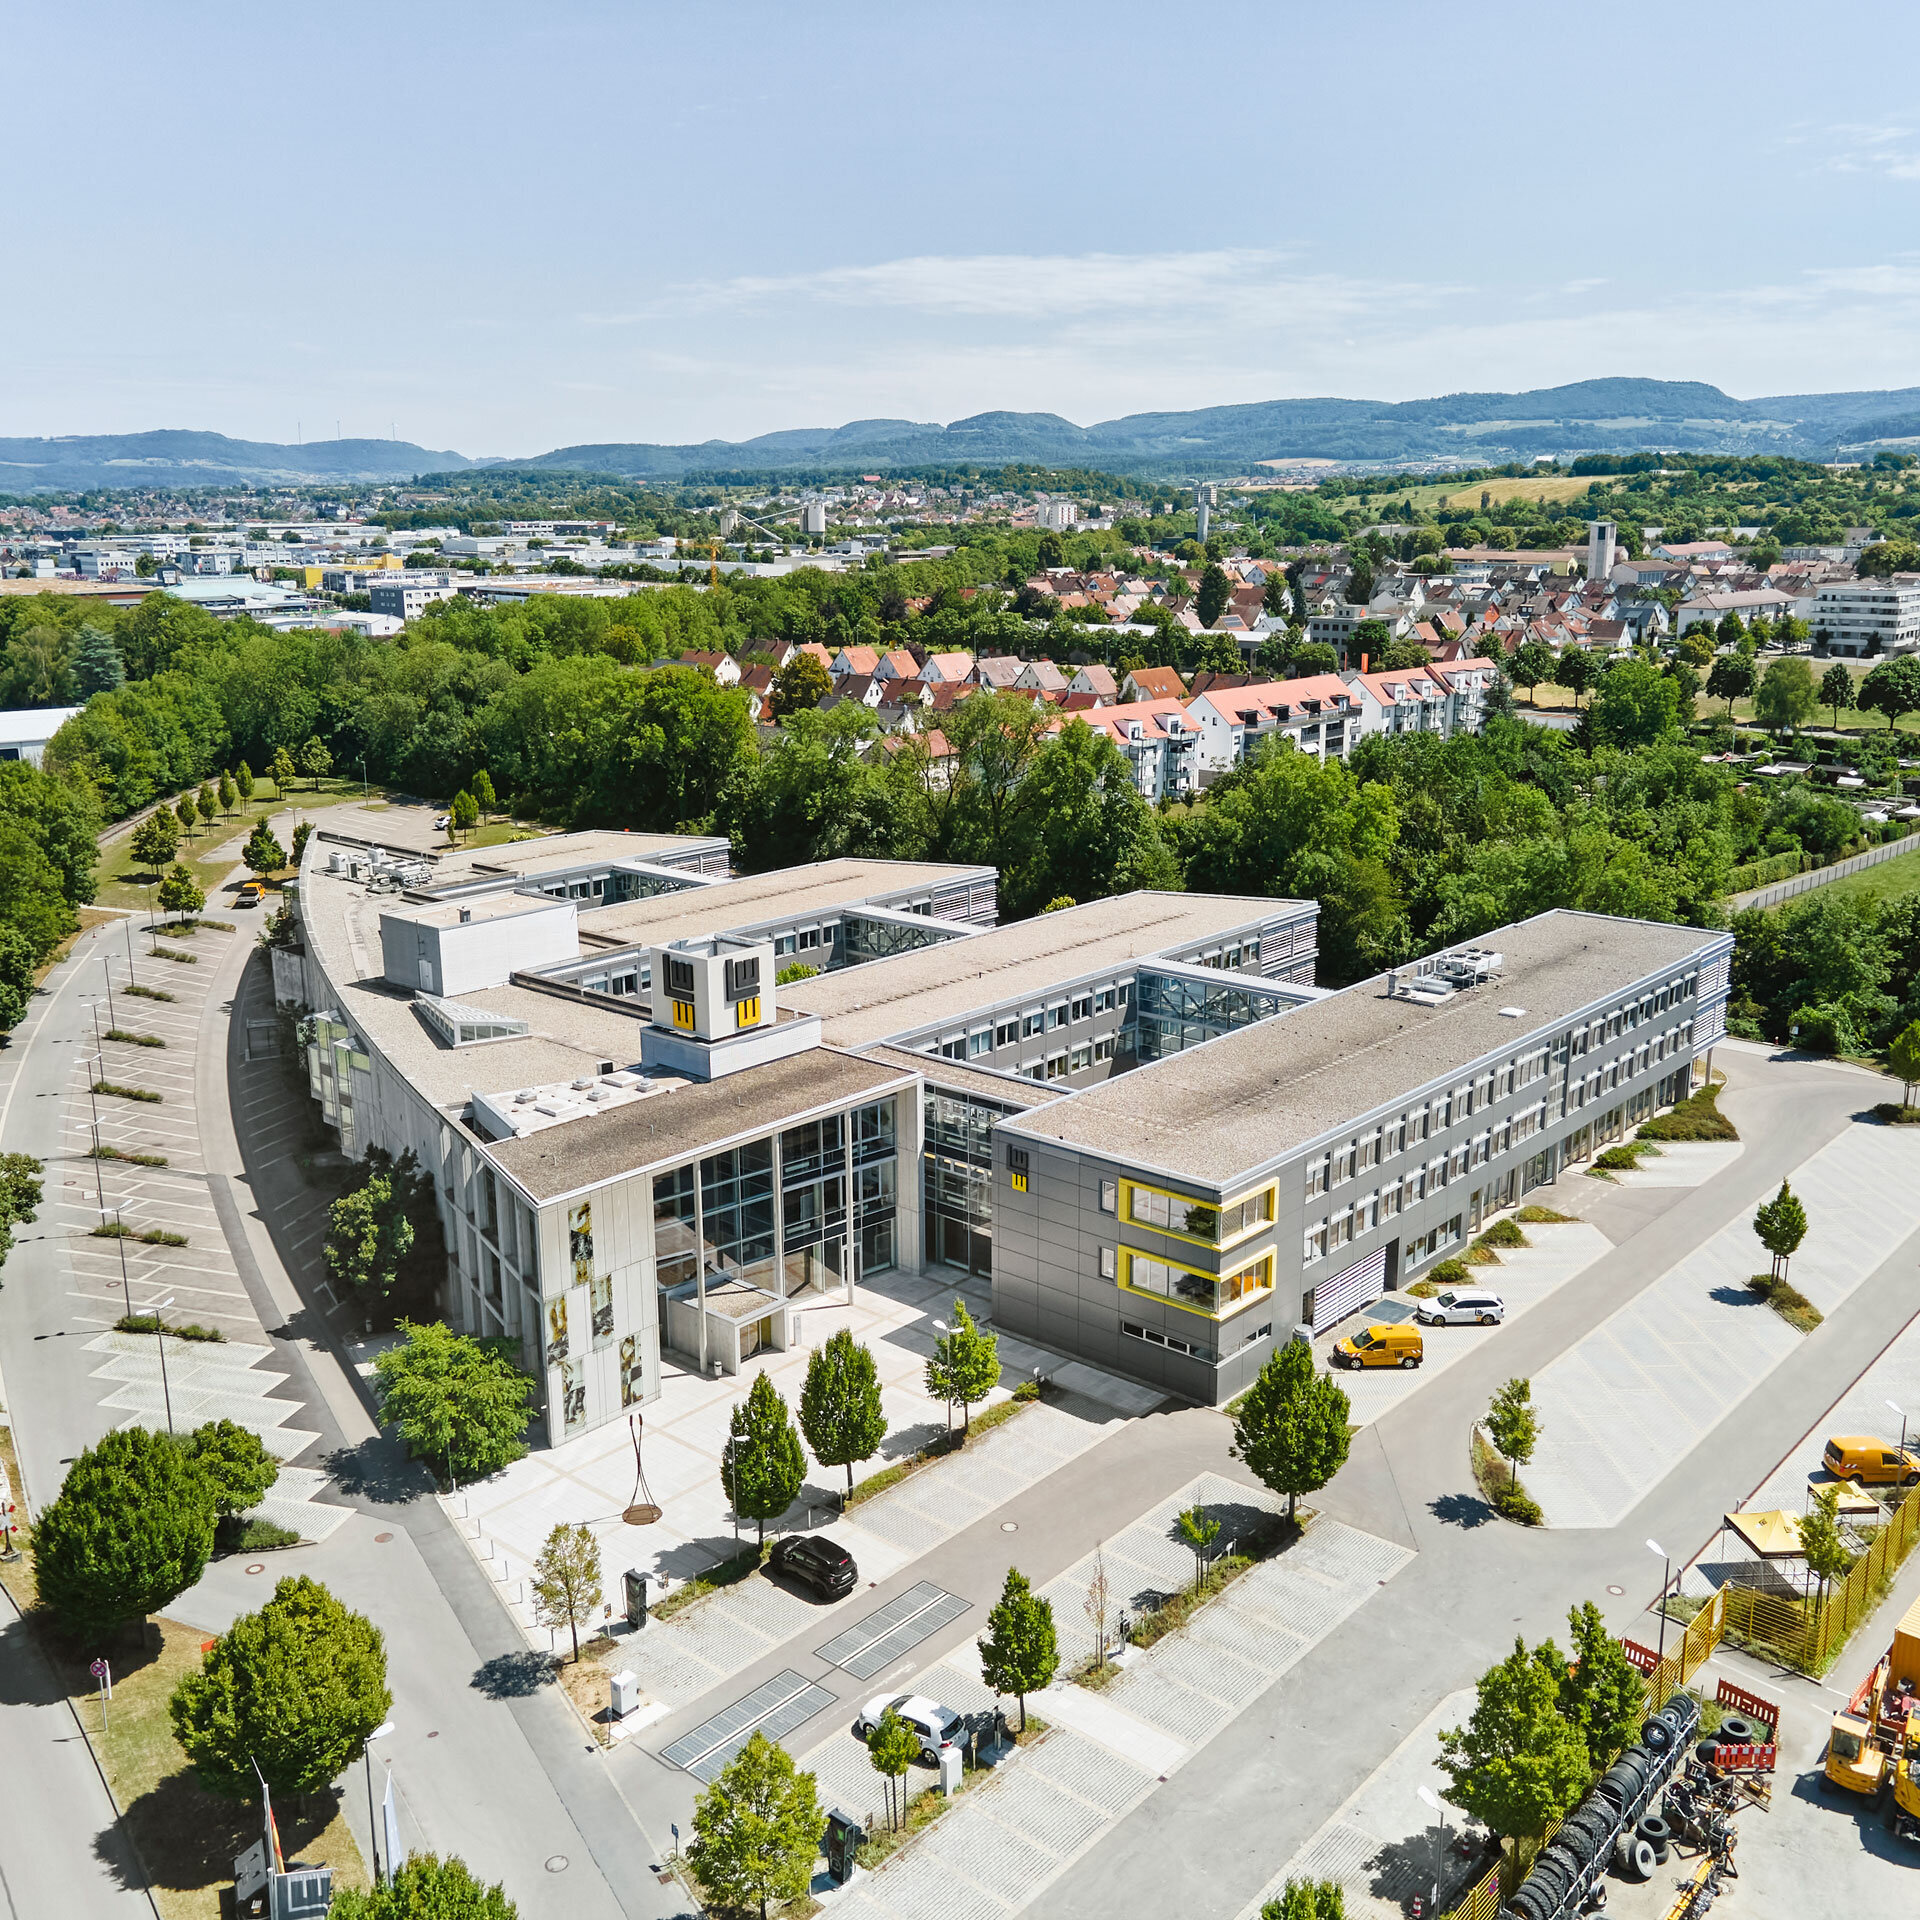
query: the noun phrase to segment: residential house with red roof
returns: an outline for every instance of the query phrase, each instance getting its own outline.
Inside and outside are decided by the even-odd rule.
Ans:
[[[1207,687],[1188,702],[1187,713],[1200,735],[1198,764],[1205,774],[1218,774],[1244,764],[1267,740],[1278,737],[1319,758],[1342,757],[1360,737],[1360,706],[1341,675],[1321,674],[1293,679]]]
[[[1119,691],[1121,703],[1134,703],[1164,699],[1184,699],[1187,691],[1185,684],[1176,670],[1170,667],[1143,667],[1131,670],[1123,680]]]
[[[1197,753],[1199,733],[1187,716],[1182,699],[1169,697],[1136,701],[1111,707],[1093,709],[1071,716],[1111,738],[1132,764],[1137,789],[1148,802],[1189,797],[1198,787]]]

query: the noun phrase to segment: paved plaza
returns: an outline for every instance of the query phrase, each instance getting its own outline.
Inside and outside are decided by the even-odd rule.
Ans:
[[[1747,1277],[1768,1263],[1747,1213],[1731,1221],[1621,1310],[1534,1376],[1533,1393],[1543,1435],[1525,1481],[1555,1527],[1608,1527],[1620,1521],[1720,1419],[1806,1340],[1747,1287]],[[1792,1281],[1825,1314],[1831,1314],[1914,1230],[1912,1213],[1886,1204],[1886,1195],[1912,1192],[1920,1172],[1920,1143],[1904,1130],[1856,1122],[1795,1170],[1792,1186],[1808,1213],[1808,1234],[1792,1265]]]

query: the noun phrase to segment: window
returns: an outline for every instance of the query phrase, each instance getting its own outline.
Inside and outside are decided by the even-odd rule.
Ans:
[[[953,1036],[941,1041],[939,1050],[942,1057],[957,1061],[966,1058],[966,1042],[964,1036]]]
[[[1117,1278],[1117,1248],[1103,1245],[1100,1249],[1100,1273],[1102,1278],[1112,1280]]]
[[[991,1052],[994,1045],[994,1034],[991,1028],[981,1028],[969,1034],[967,1041],[967,1050],[969,1057],[979,1057]]]
[[[1334,1149],[1332,1156],[1331,1184],[1340,1185],[1353,1176],[1356,1143],[1350,1142],[1344,1146]]]
[[[1115,1005],[1115,989],[1110,985],[1098,989],[1093,997],[1093,1009],[1095,1013],[1111,1011]]]
[[[1271,1221],[1274,1216],[1274,1190],[1269,1186],[1230,1204],[1220,1210],[1219,1236],[1224,1243]]]
[[[1045,1029],[1051,1031],[1066,1023],[1067,1017],[1067,1003],[1059,1002],[1048,1006],[1045,1011]]]
[[[1037,1081],[1043,1080],[1045,1076],[1045,1064],[1043,1060],[1035,1058],[1021,1063],[1018,1071],[1024,1077]]]
[[[1099,1205],[1103,1212],[1118,1214],[1118,1182],[1110,1180],[1101,1180],[1099,1189],[1100,1195]]]
[[[1116,1049],[1116,1036],[1107,1035],[1095,1039],[1093,1046],[1093,1057],[1096,1062],[1107,1062],[1115,1059]]]
[[[1128,1218],[1160,1231],[1211,1241],[1219,1235],[1220,1211],[1206,1203],[1181,1196],[1162,1193],[1146,1187],[1128,1184]]]
[[[1028,1010],[1022,1016],[1021,1032],[1023,1037],[1030,1037],[1040,1034],[1044,1027],[1044,1015],[1038,1010]]]
[[[1020,1024],[1017,1016],[998,1021],[993,1030],[993,1044],[996,1049],[1013,1044],[1020,1036]]]
[[[1309,1199],[1326,1191],[1329,1183],[1329,1156],[1322,1155],[1307,1164],[1306,1194]]]
[[[1069,1055],[1069,1072],[1077,1072],[1091,1066],[1093,1062],[1093,1050],[1090,1041],[1073,1045]]]
[[[1065,1077],[1067,1070],[1067,1053],[1059,1052],[1048,1056],[1045,1062],[1045,1079],[1049,1081]]]
[[[1089,994],[1074,998],[1071,1004],[1070,1017],[1074,1023],[1093,1017],[1093,997]]]

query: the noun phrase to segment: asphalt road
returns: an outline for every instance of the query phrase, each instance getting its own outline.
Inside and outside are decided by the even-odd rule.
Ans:
[[[1352,1461],[1319,1501],[1326,1513],[1417,1550],[1409,1567],[1047,1890],[1047,1920],[1108,1920],[1121,1911],[1232,1917],[1448,1693],[1472,1684],[1518,1635],[1565,1639],[1568,1606],[1593,1599],[1616,1631],[1629,1630],[1660,1588],[1647,1537],[1689,1556],[1915,1313],[1916,1233],[1771,1376],[1739,1403],[1617,1528],[1527,1531],[1496,1520],[1474,1493],[1467,1452],[1469,1430],[1502,1379],[1534,1373],[1760,1198],[1883,1093],[1860,1073],[1810,1063],[1770,1064],[1727,1051],[1725,1109],[1740,1128],[1747,1149],[1725,1172],[1699,1189],[1618,1188],[1584,1209],[1616,1242],[1616,1249],[1465,1362],[1438,1376],[1359,1437]]]

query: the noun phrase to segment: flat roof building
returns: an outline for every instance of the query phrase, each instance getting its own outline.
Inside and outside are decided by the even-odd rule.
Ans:
[[[802,1343],[801,1315],[894,1268],[950,1268],[991,1276],[997,1324],[1182,1396],[1216,1403],[1238,1390],[1299,1321],[1318,1327],[1404,1281],[1527,1191],[1686,1089],[1723,1019],[1729,937],[1582,914],[1548,914],[1383,978],[1331,993],[1316,985],[1317,905],[1280,899],[1135,892],[999,927],[991,868],[849,859],[745,877],[727,872],[723,841],[672,835],[564,834],[427,861],[332,844],[323,830],[310,839],[297,892],[299,953],[276,958],[282,997],[301,1000],[309,1086],[347,1154],[411,1152],[432,1178],[447,1247],[443,1310],[456,1327],[517,1341],[555,1443],[615,1419],[658,1393],[662,1364],[737,1370],[758,1350]]]

